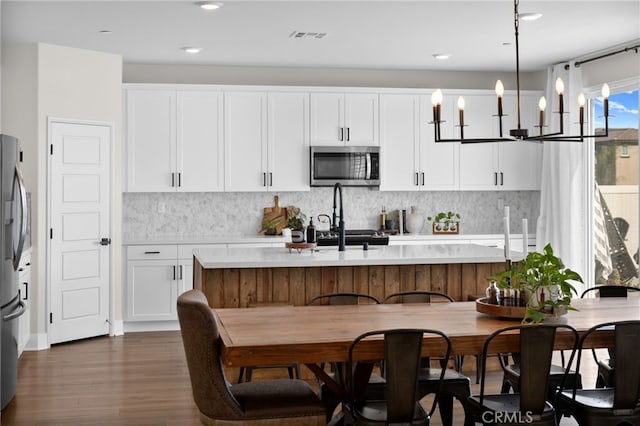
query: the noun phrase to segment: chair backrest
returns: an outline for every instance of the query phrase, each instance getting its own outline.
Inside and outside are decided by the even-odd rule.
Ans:
[[[480,403],[483,403],[484,397],[486,362],[488,354],[504,352],[504,349],[494,350],[492,345],[500,342],[505,334],[512,334],[516,332],[519,334],[520,372],[520,387],[519,391],[520,403],[520,410],[538,415],[542,413],[546,404],[549,375],[556,333],[560,328],[571,332],[571,338],[573,342],[572,352],[566,367],[567,369],[571,367],[578,343],[578,332],[572,327],[565,324],[537,324],[535,325],[518,325],[503,328],[492,333],[486,340],[484,344],[482,358],[482,370],[480,394]]]
[[[451,341],[442,331],[427,329],[392,329],[371,331],[356,337],[349,347],[348,356],[348,371],[352,372],[352,376],[349,381],[350,387],[350,394],[353,398],[355,392],[354,385],[358,380],[355,376],[356,356],[363,340],[377,336],[384,336],[384,352],[387,405],[387,423],[411,423],[414,415],[417,393],[418,371],[420,367],[421,352],[424,336],[430,334],[439,337],[439,342],[445,349],[442,354],[446,360],[451,354]],[[437,392],[429,415],[434,413],[437,402]],[[442,382],[445,370],[441,369],[440,382]],[[370,362],[379,360],[365,360]]]
[[[609,322],[594,326],[583,334],[580,340],[579,350],[586,346],[590,346],[588,342],[595,332],[614,329],[614,342],[615,352],[613,361],[615,367],[614,371],[615,379],[613,410],[620,410],[634,409],[640,402],[640,358],[637,354],[640,343],[640,319],[631,321]],[[582,351],[578,351],[577,364],[577,369],[580,369]]]
[[[627,286],[619,285],[602,285],[593,287],[587,289],[582,293],[581,298],[583,298],[591,293],[597,294],[597,296],[602,298],[611,297],[627,297],[628,293],[635,291],[640,291],[640,288],[636,287]]]
[[[367,294],[357,293],[349,293],[344,292],[340,293],[329,293],[313,297],[306,305],[317,305],[321,304],[336,305],[346,305],[371,304],[380,304],[379,300],[373,296]]]
[[[443,302],[447,303],[456,301],[454,299],[446,294],[434,291],[428,291],[409,291],[394,293],[387,296],[382,303],[432,303]]]
[[[217,321],[214,313],[209,306],[205,295],[200,290],[191,290],[179,295],[177,303],[177,310],[183,344],[187,362],[194,399],[201,413],[212,419],[236,419],[242,417],[242,409],[237,401],[230,392],[224,373],[222,362],[220,358],[221,345]]]

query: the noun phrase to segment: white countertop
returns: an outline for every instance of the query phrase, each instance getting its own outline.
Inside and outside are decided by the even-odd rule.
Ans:
[[[180,244],[194,244],[198,245],[209,244],[226,244],[279,243],[284,243],[288,241],[288,237],[278,236],[256,235],[230,235],[208,236],[197,235],[193,236],[185,235],[176,235],[174,236],[153,237],[133,236],[125,236],[123,245]],[[484,240],[502,240],[504,237],[500,234],[467,234],[445,235],[421,234],[404,234],[402,235],[390,235],[390,242],[405,241],[439,241],[448,242],[452,241],[469,242]],[[511,234],[511,238],[522,238],[522,234]],[[529,241],[535,241],[535,234],[529,234]]]
[[[260,235],[242,235],[200,236],[177,235],[175,236],[151,237],[140,237],[124,238],[123,246],[138,245],[151,245],[156,244],[160,245],[175,244],[192,244],[196,245],[213,244],[236,244],[271,243],[284,243],[291,240],[289,237]]]
[[[313,250],[305,249],[300,252],[283,248],[217,248],[195,249],[193,254],[204,268],[234,268],[344,266],[375,265],[438,264],[463,263],[495,263],[504,261],[504,254],[502,249],[474,244],[456,244],[406,245],[380,246],[369,246],[369,250],[364,251],[361,246],[347,246],[347,250],[342,252],[338,251],[337,247],[323,247]],[[513,260],[520,260],[522,256],[520,252],[513,252]]]

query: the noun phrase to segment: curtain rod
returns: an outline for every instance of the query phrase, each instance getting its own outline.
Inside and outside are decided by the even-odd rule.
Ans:
[[[636,44],[636,45],[611,52],[598,56],[587,59],[580,61],[575,61],[575,67],[577,68],[586,63],[601,59],[621,53],[625,53],[631,51],[635,51],[636,55],[638,53],[638,49],[640,49],[640,44]],[[567,64],[564,68],[568,70],[570,66]]]

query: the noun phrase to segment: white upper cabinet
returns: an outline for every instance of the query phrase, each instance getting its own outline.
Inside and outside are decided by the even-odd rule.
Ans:
[[[127,106],[127,139],[128,165],[127,190],[131,192],[152,192],[175,191],[176,169],[176,116],[175,91],[163,90],[127,90],[126,94]]]
[[[126,91],[127,105],[127,129],[128,165],[127,190],[131,192],[210,192],[223,190],[222,125],[222,93],[210,91],[185,91],[142,89],[131,89]]]
[[[421,175],[422,189],[431,191],[454,190],[459,189],[459,154],[460,142],[435,142],[435,130],[433,122],[433,110],[431,100],[431,95],[421,95],[420,100],[420,155],[421,173],[424,173],[424,180]],[[453,138],[453,126],[451,122],[441,123],[441,138]],[[447,116],[454,107],[453,97],[445,96],[442,108],[442,114]]]
[[[378,133],[378,93],[311,93],[310,98],[311,105],[310,109],[311,117],[311,145],[320,146],[352,145],[357,146],[375,146],[379,144]]]
[[[225,134],[224,138],[225,154],[225,188],[230,191],[264,191],[268,190],[269,177],[267,173],[267,92],[225,92]]]
[[[293,92],[275,92],[268,94],[268,118],[267,122],[268,130],[268,157],[267,161],[269,177],[269,191],[310,191],[309,110],[309,94]]]
[[[229,191],[309,191],[309,138],[308,93],[264,92],[225,92],[225,188]]]
[[[460,144],[460,190],[539,190],[541,159],[541,145],[533,142],[509,141],[505,142]],[[465,122],[464,135],[465,139],[499,137],[499,129],[498,118],[494,116],[497,112],[497,101],[494,94],[465,96]],[[508,138],[510,130],[517,127],[517,117],[516,98],[514,94],[504,94],[504,111],[507,116],[503,118],[503,136]],[[532,129],[534,113],[532,107],[535,95],[522,95],[522,127]],[[460,137],[457,107],[452,116],[456,125],[455,136]]]
[[[177,92],[177,165],[178,181],[176,187],[178,191],[189,192],[207,192],[220,191],[224,190],[223,125],[223,97],[221,92]]]
[[[380,131],[382,179],[380,189],[385,191],[454,190],[458,188],[458,143],[435,143],[432,121],[432,112],[430,96],[413,94],[381,94],[380,99]],[[443,137],[451,137],[451,132],[446,125],[451,123],[443,123],[442,130]],[[448,108],[446,101],[442,108]]]
[[[419,95],[407,94],[381,94],[380,99],[380,112],[381,178],[380,191],[416,191],[420,189],[420,175],[421,171],[420,162],[419,113]]]

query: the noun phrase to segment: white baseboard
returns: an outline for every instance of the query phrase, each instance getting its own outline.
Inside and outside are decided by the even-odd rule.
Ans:
[[[48,333],[38,333],[36,334],[31,334],[29,340],[25,346],[24,351],[37,351],[51,348],[48,342]]]
[[[116,321],[111,324],[110,323],[110,328],[109,335],[113,337],[114,336],[119,336],[124,335],[124,323],[121,319],[120,321]]]
[[[140,332],[163,331],[178,331],[180,330],[178,321],[137,321],[133,322],[124,322],[124,332]]]

